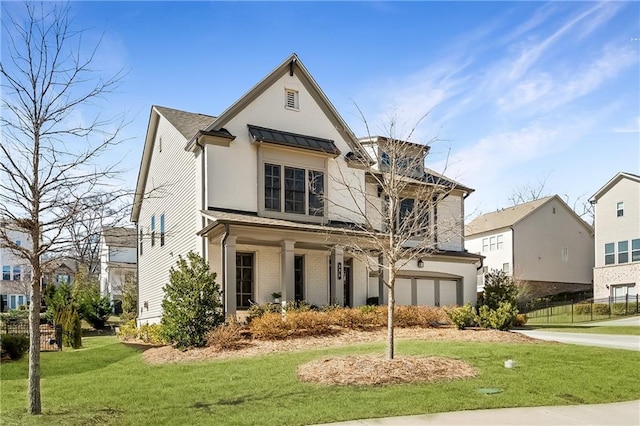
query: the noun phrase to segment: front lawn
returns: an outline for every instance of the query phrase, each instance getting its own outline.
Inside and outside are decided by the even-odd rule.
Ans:
[[[42,354],[42,387],[43,415],[34,417],[25,414],[27,361],[4,363],[1,368],[0,416],[3,424],[184,424],[257,425],[261,424],[300,425],[366,418],[488,408],[613,402],[640,399],[640,352],[550,343],[534,344],[414,341],[398,341],[397,353],[401,355],[436,355],[462,359],[479,369],[478,378],[447,382],[376,387],[331,387],[298,382],[296,375],[296,366],[324,356],[352,354],[383,353],[384,343],[375,343],[336,348],[194,363],[151,365],[143,363],[139,348],[125,345],[110,337],[83,338],[84,349]],[[486,396],[477,392],[478,388],[500,388],[504,392]],[[517,368],[507,369],[502,365],[507,358],[517,361]]]

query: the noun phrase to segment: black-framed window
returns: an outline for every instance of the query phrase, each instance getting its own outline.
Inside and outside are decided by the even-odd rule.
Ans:
[[[253,260],[254,258],[253,253],[236,253],[236,302],[237,308],[250,308],[250,301],[253,297],[254,279],[254,264]]]
[[[324,172],[309,170],[308,174],[309,190],[309,214],[316,216],[323,216],[324,212]]]
[[[151,246],[153,247],[155,244],[155,215],[152,215],[151,220],[151,228],[150,226],[151,234]]]
[[[21,267],[19,266],[14,266],[13,269],[13,280],[16,281],[20,281],[21,279]]]
[[[285,167],[284,170],[285,183],[284,188],[284,201],[285,205],[284,210],[287,213],[305,214],[305,196],[306,192],[305,183],[305,170],[303,169],[289,167]]]
[[[281,185],[281,167],[277,165],[265,163],[265,209],[272,211],[280,211],[281,205],[280,201]]]
[[[139,231],[139,256],[142,256],[143,252],[143,232],[142,227]]]
[[[304,256],[299,255],[294,257],[294,290],[295,294],[294,297],[296,301],[300,301],[304,300]]]
[[[624,215],[624,202],[617,202],[616,207],[616,216],[619,217],[623,217]]]
[[[269,211],[318,216],[324,216],[324,194],[325,190],[324,177],[325,172],[301,168],[282,166],[277,164],[265,163],[264,168],[264,210]]]
[[[165,216],[163,212],[160,217],[160,245],[163,246],[164,246],[165,242]]]

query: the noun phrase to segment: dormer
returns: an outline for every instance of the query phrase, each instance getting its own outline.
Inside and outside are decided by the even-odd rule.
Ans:
[[[398,173],[408,177],[422,179],[424,175],[424,164],[426,156],[430,150],[429,146],[382,136],[373,136],[359,139],[360,142],[374,162],[373,169],[379,171],[384,172],[394,168]]]

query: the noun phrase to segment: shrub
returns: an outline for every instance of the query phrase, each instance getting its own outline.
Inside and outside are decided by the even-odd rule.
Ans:
[[[29,348],[29,336],[21,334],[5,334],[0,337],[0,345],[2,352],[6,352],[12,360],[17,360],[23,357]]]
[[[244,345],[242,333],[243,328],[242,326],[235,317],[228,317],[226,323],[217,326],[208,333],[206,337],[207,342],[207,346],[213,347],[220,351],[227,350],[233,350],[241,348]]]
[[[131,320],[126,323],[120,326],[117,333],[117,337],[125,341],[134,339],[138,338],[138,330],[135,321]]]
[[[200,256],[193,252],[188,252],[186,260],[180,255],[175,268],[170,269],[170,282],[164,288],[165,297],[162,303],[163,315],[161,320],[163,336],[168,342],[173,342],[179,348],[186,348],[192,346],[200,347],[206,345],[206,334],[217,325],[224,321],[219,287],[215,280],[215,274],[210,271],[206,261]]]
[[[254,319],[260,317],[266,313],[280,313],[282,309],[280,304],[253,304],[247,311],[246,322],[249,323]]]
[[[373,306],[364,306],[359,308],[345,308],[335,309],[325,313],[330,323],[333,325],[355,330],[361,330],[379,327],[379,322],[376,317],[377,309]]]
[[[500,302],[498,308],[499,309],[491,309],[486,305],[480,306],[478,317],[479,317],[478,321],[480,325],[487,328],[491,328],[499,330],[509,330],[513,324],[516,318],[518,312],[515,306],[508,302]]]
[[[76,304],[80,318],[83,319],[96,329],[100,329],[104,327],[106,321],[113,312],[113,308],[109,297],[100,295],[99,282],[94,278],[89,276],[86,266],[81,266],[75,276],[72,293],[72,301]]]
[[[137,337],[144,342],[149,344],[160,345],[165,344],[165,342],[162,331],[162,324],[143,324],[137,331]]]
[[[53,322],[62,326],[62,338],[63,346],[70,347],[77,349],[82,347],[82,335],[80,318],[76,308],[72,303],[57,310],[56,315]]]
[[[475,308],[469,303],[468,303],[463,306],[452,308],[447,310],[447,313],[452,323],[459,329],[464,329],[465,327],[469,327],[474,326],[476,322],[477,312]]]
[[[397,306],[395,312],[394,321],[394,325],[401,328],[416,327],[422,327],[424,328],[438,326],[442,324],[449,324],[450,322],[445,310],[443,308],[427,306]]]
[[[254,318],[249,325],[249,329],[254,338],[260,339],[271,340],[285,339],[290,337],[317,336],[326,335],[332,332],[329,319],[326,314],[314,311],[298,312],[294,311],[292,312],[287,312],[286,317],[276,313],[267,313],[258,318]]]
[[[517,314],[514,322],[514,326],[518,327],[522,327],[527,324],[528,318],[525,314],[524,314]]]
[[[137,284],[135,274],[131,273],[126,273],[122,293],[122,309],[121,318],[125,320],[135,319],[137,314]]]
[[[496,310],[499,308],[500,302],[507,302],[514,306],[517,304],[518,288],[511,278],[502,271],[500,270],[493,270],[485,275],[485,282],[484,291],[481,298],[481,305],[485,305],[489,307],[489,309]]]
[[[577,315],[587,315],[591,314],[591,304],[583,303],[582,304],[578,304],[574,305],[574,313]]]

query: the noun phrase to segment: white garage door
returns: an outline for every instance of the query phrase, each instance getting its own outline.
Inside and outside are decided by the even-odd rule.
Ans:
[[[454,305],[457,304],[457,285],[456,281],[442,280],[440,282],[440,306]]]
[[[417,279],[417,304],[427,306],[435,306],[435,281],[426,279]]]
[[[395,285],[395,296],[397,305],[412,305],[411,292],[411,279],[401,278],[397,278]]]

